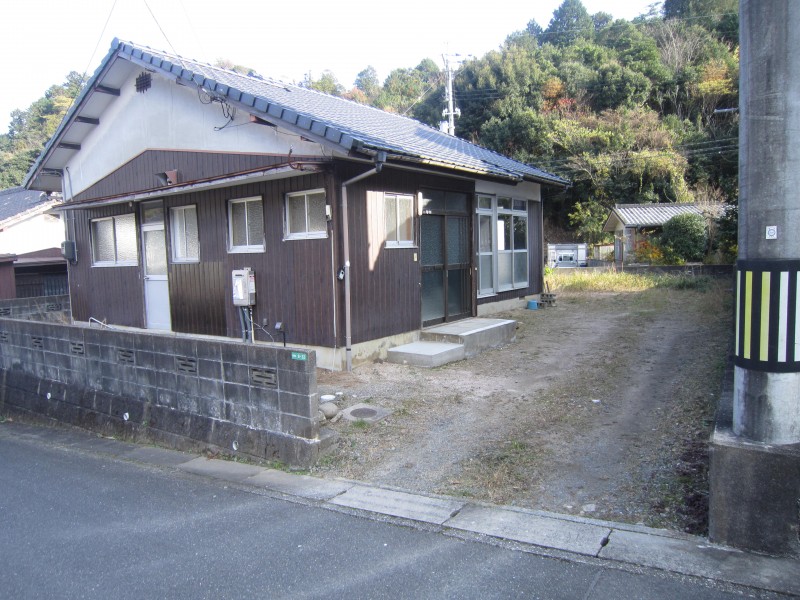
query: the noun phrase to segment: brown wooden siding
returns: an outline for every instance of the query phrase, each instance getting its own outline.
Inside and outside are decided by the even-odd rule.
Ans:
[[[331,265],[331,239],[284,240],[284,199],[286,193],[325,187],[325,175],[316,174],[171,197],[166,201],[167,215],[173,206],[197,205],[200,243],[200,263],[169,264],[169,281],[173,330],[236,337],[241,335],[238,313],[232,302],[231,270],[247,267],[253,268],[256,280],[255,322],[261,324],[265,318],[271,334],[276,320],[284,323],[288,342],[328,346],[333,346],[333,273]],[[264,202],[266,251],[257,253],[228,253],[227,246],[228,199],[261,196]],[[256,330],[256,339],[269,340],[265,333]]]
[[[10,259],[0,259],[0,299],[11,299],[16,298],[15,275],[13,261]]]
[[[200,248],[200,263],[174,263],[169,256],[168,273],[172,330],[180,332],[237,337],[241,335],[238,314],[232,303],[231,270],[250,266],[255,273],[257,290],[254,317],[258,325],[267,318],[271,333],[276,320],[285,323],[288,343],[333,346],[333,273],[331,265],[331,238],[283,241],[284,193],[325,187],[325,174],[315,174],[268,182],[263,182],[172,197],[165,200],[165,219],[168,254],[170,250],[169,208],[196,204],[198,220]],[[131,212],[126,205],[75,211],[69,215],[75,219],[79,261],[70,271],[75,318],[81,321],[93,317],[115,324],[143,327],[144,303],[140,267],[114,267],[92,268],[89,235],[89,219]],[[257,253],[228,253],[227,244],[227,200],[260,195],[264,201],[266,251]],[[268,336],[256,330],[256,339],[267,340]]]
[[[416,246],[412,248],[385,248],[385,218],[380,194],[367,192],[382,191],[416,195],[421,188],[439,189],[474,193],[473,181],[427,175],[419,173],[385,168],[381,173],[367,178],[348,187],[348,210],[350,218],[350,242],[352,293],[352,342],[356,343],[416,330],[421,327],[421,304],[420,295],[421,269],[419,243],[419,218],[416,217],[415,228]],[[365,171],[370,167],[361,167],[341,174],[341,180]]]
[[[286,162],[286,156],[258,154],[247,154],[160,150],[147,150],[76,196],[77,201],[101,198],[151,190],[161,186],[155,174],[171,170],[177,170],[179,174],[179,182],[184,183],[264,168]]]
[[[136,209],[124,204],[90,210],[79,210],[66,214],[67,226],[71,237],[74,226],[77,255],[77,263],[69,266],[69,279],[73,318],[79,321],[88,321],[91,317],[112,324],[135,327],[144,327],[144,305],[140,266],[109,267],[93,267],[90,240],[90,219],[129,214]],[[139,254],[141,264],[141,250]]]
[[[254,311],[255,323],[268,322],[267,330],[280,340],[273,328],[276,321],[284,322],[288,343],[333,347],[345,345],[344,285],[335,279],[335,273],[343,264],[340,182],[367,170],[369,166],[345,165],[335,174],[305,174],[290,178],[171,196],[164,201],[168,253],[170,246],[170,208],[191,205],[197,206],[200,248],[200,263],[174,263],[168,259],[168,271],[172,329],[179,332],[237,337],[241,335],[238,314],[231,300],[231,270],[246,267],[254,269],[258,297]],[[385,219],[380,191],[418,195],[419,189],[440,189],[474,194],[474,181],[386,168],[381,172],[348,187],[352,294],[352,342],[357,343],[415,330],[421,327],[419,219],[415,223],[417,246],[410,248],[385,248]],[[76,233],[78,264],[69,266],[74,317],[82,322],[92,317],[114,324],[144,327],[144,300],[140,267],[91,267],[89,220],[136,211],[127,204],[68,212],[68,230]],[[284,205],[286,192],[325,188],[334,218],[328,223],[328,238],[284,241]],[[255,253],[229,253],[227,236],[228,200],[261,195],[264,202],[266,251]],[[542,270],[541,203],[529,203],[530,287],[477,301],[483,303],[540,292]],[[269,336],[257,330],[256,339],[267,340]]]

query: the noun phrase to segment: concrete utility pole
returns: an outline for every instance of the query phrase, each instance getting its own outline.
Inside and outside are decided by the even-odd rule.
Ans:
[[[740,0],[740,42],[739,259],[736,265],[734,377],[732,399],[723,398],[712,445],[709,537],[713,541],[770,553],[800,555],[798,507],[800,503],[800,34],[800,3],[796,0]]]
[[[771,444],[791,444],[800,442],[800,328],[798,324],[800,253],[800,36],[800,4],[794,0],[741,0],[740,96],[739,217],[739,260],[737,264],[737,304],[735,364],[734,431],[736,435]]]
[[[447,77],[446,88],[446,95],[447,107],[442,113],[444,117],[448,119],[447,124],[447,133],[453,137],[455,134],[455,127],[454,120],[455,116],[460,116],[461,113],[459,108],[455,107],[454,103],[453,84],[454,71],[449,59],[454,58],[458,59],[461,55],[452,55],[442,54]]]

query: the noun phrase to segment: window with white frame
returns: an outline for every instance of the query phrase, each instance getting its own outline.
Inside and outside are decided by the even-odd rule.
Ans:
[[[414,199],[413,195],[404,194],[384,193],[384,205],[386,229],[386,247],[409,247],[414,245]]]
[[[135,216],[131,213],[123,215],[91,220],[90,227],[93,266],[138,266],[138,248]]]
[[[229,252],[263,252],[265,248],[264,241],[264,219],[263,202],[260,196],[246,198],[232,199],[228,201],[229,247]]]
[[[528,229],[527,202],[522,200],[484,195],[479,195],[477,205],[478,227],[478,294],[482,297],[509,290],[528,287],[529,280]]]
[[[170,217],[172,260],[177,263],[194,262],[199,262],[199,239],[196,204],[190,206],[176,207],[170,208]]]
[[[298,239],[321,238],[327,237],[326,195],[324,189],[319,189],[301,192],[286,194],[285,219],[285,239]]]

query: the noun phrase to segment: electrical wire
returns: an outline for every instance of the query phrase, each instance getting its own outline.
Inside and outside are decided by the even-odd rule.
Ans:
[[[186,66],[181,58],[178,54],[159,22],[148,3],[147,0],[142,0],[147,9],[164,38],[167,43],[171,49],[176,58],[180,63],[183,68],[188,70]]]
[[[115,9],[118,0],[114,0],[111,9],[108,14],[100,35],[82,76],[82,81],[86,82],[86,76],[96,54],[105,32],[111,17]]]

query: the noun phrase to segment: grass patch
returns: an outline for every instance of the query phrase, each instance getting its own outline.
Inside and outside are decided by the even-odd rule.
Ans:
[[[638,292],[653,289],[668,289],[705,291],[712,286],[713,280],[707,276],[696,276],[689,273],[672,274],[666,273],[636,273],[609,271],[596,272],[588,271],[565,272],[557,270],[545,277],[552,291],[585,292]]]
[[[534,474],[541,465],[546,453],[543,449],[517,439],[512,439],[485,450],[465,463],[463,467],[461,480],[455,483],[455,487],[447,490],[448,494],[481,499],[499,503],[508,502],[525,493],[536,480]]]

